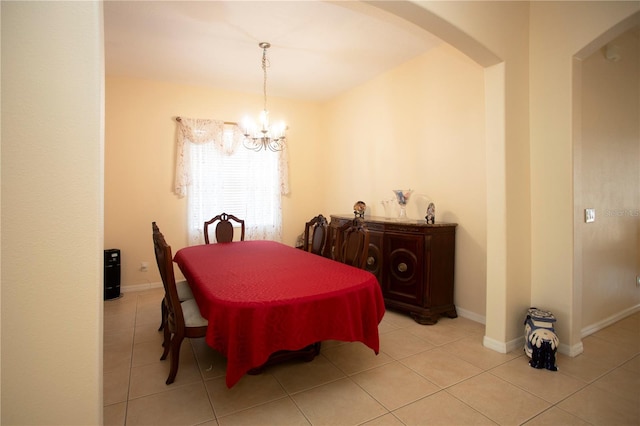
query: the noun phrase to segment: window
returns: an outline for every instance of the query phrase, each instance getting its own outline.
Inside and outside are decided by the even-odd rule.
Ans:
[[[282,160],[286,154],[286,150],[280,153],[251,151],[244,148],[241,141],[242,136],[237,126],[216,122],[212,127],[192,125],[188,132],[180,132],[179,141],[179,154],[178,169],[176,173],[176,193],[180,196],[187,195],[189,244],[203,244],[203,223],[218,214],[225,212],[245,220],[245,239],[265,239],[281,241],[282,230],[281,195],[287,187],[286,182],[286,162]],[[205,121],[207,125],[212,120],[197,120],[181,119],[179,124],[183,127],[194,121]],[[201,142],[191,142],[194,138]],[[179,183],[179,175],[183,179]],[[182,151],[180,145],[182,139]]]

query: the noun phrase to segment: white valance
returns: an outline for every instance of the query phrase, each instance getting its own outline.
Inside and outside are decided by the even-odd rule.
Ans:
[[[206,119],[178,118],[176,171],[175,178],[174,193],[181,198],[187,194],[187,188],[191,183],[191,175],[189,165],[189,150],[185,149],[186,143],[200,144],[213,143],[216,148],[227,155],[232,155],[238,147],[241,147],[244,136],[238,125],[234,123],[230,124],[220,120]],[[280,166],[280,194],[285,195],[289,194],[288,171],[288,154],[286,144],[284,150],[278,153]],[[233,130],[231,142],[226,141],[224,136],[225,128]]]

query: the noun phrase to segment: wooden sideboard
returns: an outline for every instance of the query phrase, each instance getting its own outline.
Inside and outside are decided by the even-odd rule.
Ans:
[[[370,233],[370,241],[366,269],[376,276],[381,287],[387,308],[408,312],[417,323],[430,325],[435,323],[442,314],[452,318],[457,317],[454,301],[455,233],[457,224],[453,223],[426,224],[425,220],[404,220],[400,221],[381,217],[365,217],[364,221]],[[353,220],[353,215],[331,215],[331,236],[335,235],[335,229],[347,222]]]

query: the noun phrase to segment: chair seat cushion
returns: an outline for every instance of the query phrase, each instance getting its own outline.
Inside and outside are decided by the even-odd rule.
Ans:
[[[208,321],[200,315],[199,307],[197,305],[195,299],[190,299],[185,301],[181,302],[185,324],[186,327],[199,327],[208,325]]]
[[[177,281],[176,284],[177,291],[179,300],[182,302],[183,301],[191,299],[195,299],[189,285],[186,280],[182,280],[184,281]]]

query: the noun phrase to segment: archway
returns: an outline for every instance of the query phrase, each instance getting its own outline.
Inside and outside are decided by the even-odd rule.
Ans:
[[[502,59],[479,42],[450,23],[425,8],[407,1],[393,2],[384,2],[366,1],[365,3],[412,23],[445,41],[485,68],[485,93],[487,184],[487,206],[491,208],[491,214],[487,214],[487,228],[486,321],[484,345],[499,352],[506,353],[515,347],[507,343],[509,336],[506,324],[510,321],[506,303],[507,297],[507,215],[506,171],[505,67]]]

